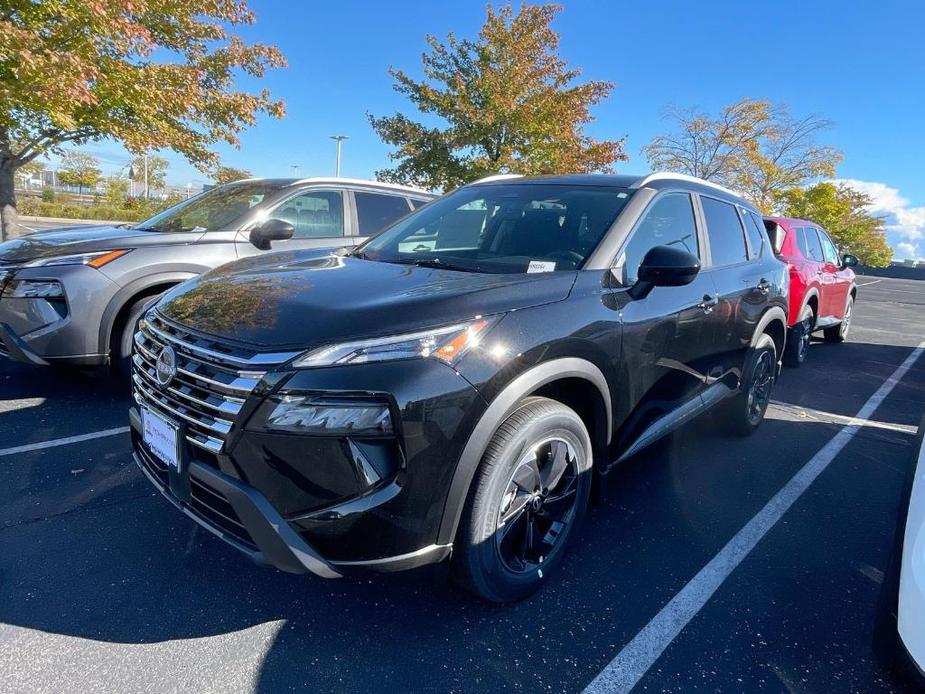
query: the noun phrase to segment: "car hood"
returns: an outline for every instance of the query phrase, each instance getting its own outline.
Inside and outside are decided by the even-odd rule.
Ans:
[[[48,257],[86,253],[151,245],[186,244],[196,241],[201,235],[196,233],[160,233],[125,227],[105,226],[75,226],[33,233],[26,236],[0,243],[0,264],[17,264]]]
[[[566,299],[578,273],[566,272],[535,274],[490,274],[449,271],[310,252],[265,254],[226,265],[169,291],[156,306],[164,317],[198,331],[243,343],[278,349],[305,349],[343,340],[397,334]]]

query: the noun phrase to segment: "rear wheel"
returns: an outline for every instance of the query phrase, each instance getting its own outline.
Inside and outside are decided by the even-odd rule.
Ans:
[[[847,302],[843,319],[838,325],[824,329],[824,337],[827,342],[842,342],[847,339],[850,328],[853,309],[854,297],[849,295]]]
[[[783,357],[784,364],[789,367],[799,367],[806,360],[815,321],[815,315],[811,306],[806,305],[803,309],[799,320],[788,332],[787,344]]]
[[[730,399],[723,412],[727,426],[734,433],[744,436],[751,435],[761,424],[770,401],[777,368],[777,351],[774,343],[769,335],[763,334],[748,356],[739,393]]]
[[[591,440],[582,420],[573,410],[553,399],[531,397],[497,429],[485,453],[471,491],[456,542],[454,577],[475,594],[487,600],[500,603],[524,598],[538,589],[542,582],[561,562],[567,545],[584,515],[590,494],[592,453]]]

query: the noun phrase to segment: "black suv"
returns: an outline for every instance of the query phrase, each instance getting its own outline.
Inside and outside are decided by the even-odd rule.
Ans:
[[[732,191],[688,177],[657,174],[646,177],[586,175],[531,178],[495,177],[474,183],[430,203],[352,251],[275,253],[234,262],[171,290],[140,321],[133,354],[135,407],[130,412],[136,460],[149,479],[184,513],[253,558],[288,571],[335,577],[356,568],[392,571],[451,559],[455,576],[478,595],[499,602],[526,596],[557,566],[585,511],[593,480],[707,409],[719,407],[732,430],[747,435],[762,422],[785,344],[788,271],[768,246],[758,211]]]

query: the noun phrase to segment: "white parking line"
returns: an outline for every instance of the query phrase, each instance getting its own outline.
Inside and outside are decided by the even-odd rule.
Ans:
[[[870,285],[875,284],[882,281],[882,279],[876,279],[878,280],[873,280],[869,282],[863,283],[859,283],[857,286],[861,287]]]
[[[1,449],[0,450],[0,457],[60,446],[100,438],[118,435],[127,433],[131,430],[128,426],[124,426],[85,434],[67,437],[36,443]]]
[[[728,577],[858,432],[863,421],[869,418],[925,350],[924,340],[864,404],[849,424],[845,426],[793,476],[791,480],[710,560],[617,655],[585,689],[588,694],[608,692],[629,692],[640,680],[666,649],[709,600]]]

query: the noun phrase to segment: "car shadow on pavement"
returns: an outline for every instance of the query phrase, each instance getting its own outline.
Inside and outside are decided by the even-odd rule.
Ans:
[[[705,417],[628,462],[610,476],[606,501],[591,511],[570,558],[535,597],[504,607],[484,604],[426,572],[397,575],[364,575],[329,581],[258,568],[175,511],[152,490],[147,493],[139,470],[126,471],[113,503],[74,507],[0,530],[0,623],[28,629],[32,639],[58,635],[81,638],[84,649],[96,643],[145,644],[238,634],[248,651],[264,651],[255,680],[257,691],[303,690],[322,691],[509,689],[571,691],[581,688],[790,478],[840,427],[826,423],[769,418],[752,439],[736,439],[723,432],[721,417]],[[870,464],[870,454],[852,465],[858,474],[878,481],[845,490],[818,518],[818,533],[838,523],[844,546],[809,553],[796,573],[786,559],[753,592],[779,600],[771,611],[800,610],[799,602],[832,593],[833,572],[842,583],[828,610],[795,615],[791,641],[819,631],[822,622],[828,638],[850,645],[839,654],[855,660],[841,669],[863,684],[883,675],[865,657],[869,636],[853,636],[852,611],[875,605],[878,588],[848,561],[861,546],[869,556],[864,561],[883,571],[893,535],[878,512],[879,532],[851,533],[854,496],[876,512],[898,499],[902,478],[900,466]],[[850,399],[861,398],[858,408],[909,353],[909,348],[846,344],[829,376],[855,366]],[[804,678],[806,663],[798,646],[774,654],[776,672]],[[220,676],[235,669],[226,650],[216,645],[203,664]],[[776,399],[805,392],[787,382],[814,378],[815,368],[785,373]],[[907,445],[901,432],[881,432],[889,441],[860,440],[865,446]],[[194,667],[179,656],[180,663],[137,662],[143,682],[145,668]],[[247,635],[249,628],[270,623],[267,640]],[[743,625],[733,622],[722,627],[735,639]],[[744,650],[735,655],[745,661],[765,657]],[[131,650],[114,657],[131,658]]]

